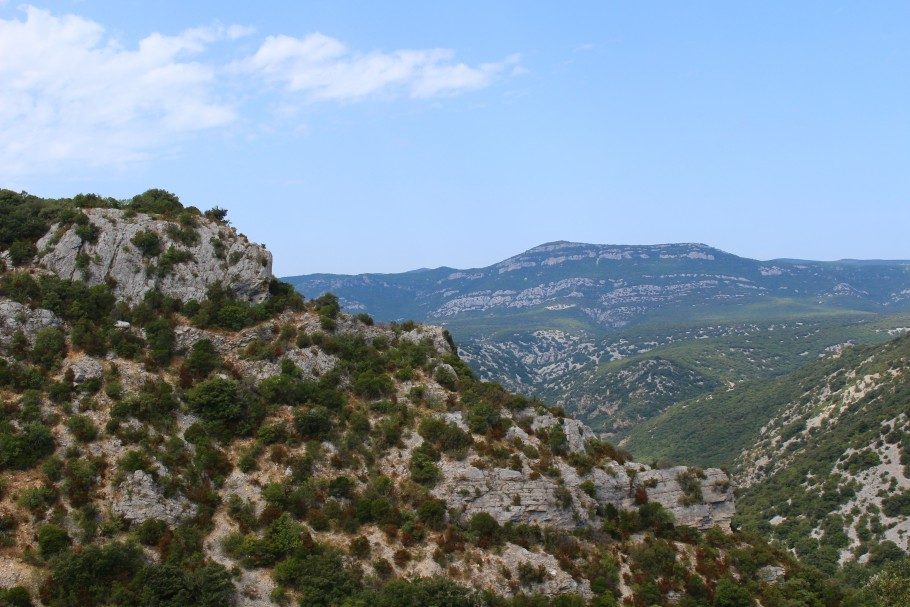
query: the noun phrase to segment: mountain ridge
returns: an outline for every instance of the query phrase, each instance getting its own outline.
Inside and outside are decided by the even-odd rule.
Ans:
[[[832,578],[820,577],[784,552],[728,527],[736,505],[724,470],[640,464],[561,410],[477,379],[441,327],[408,323],[380,324],[366,314],[345,315],[333,295],[306,300],[271,275],[264,252],[229,229],[221,212],[185,208],[173,194],[155,190],[126,201],[71,199],[45,200],[0,190],[0,399],[0,604],[4,607],[154,607],[266,607],[272,604],[330,607],[439,605],[443,607],[613,607],[623,603],[741,604],[755,597],[776,607],[796,584],[813,597],[848,593]],[[229,275],[231,241],[254,262]],[[208,279],[219,274],[232,278],[227,284]]]
[[[691,396],[686,384],[675,381],[687,374],[702,392],[720,381],[740,381],[745,378],[786,372],[799,362],[799,356],[817,356],[843,340],[884,340],[878,332],[908,326],[903,316],[910,311],[910,267],[902,263],[857,263],[750,260],[701,243],[672,243],[653,245],[601,245],[552,240],[483,268],[458,269],[443,267],[414,274],[308,275],[286,278],[302,293],[312,296],[328,291],[337,295],[345,308],[353,312],[367,311],[384,320],[413,319],[445,325],[458,341],[464,357],[482,377],[563,406],[609,432],[621,432],[674,399]],[[679,351],[683,341],[697,347],[697,339],[713,339],[719,348],[724,335],[753,333],[766,343],[775,338],[775,328],[798,334],[801,323],[808,323],[821,332],[809,349],[776,354],[747,374],[748,352],[732,353],[734,373],[702,368],[705,361],[668,359],[673,368],[661,367],[678,390],[635,395],[612,391],[609,401],[594,387],[610,363],[651,352],[658,358],[665,347]],[[718,351],[710,356],[720,362]]]

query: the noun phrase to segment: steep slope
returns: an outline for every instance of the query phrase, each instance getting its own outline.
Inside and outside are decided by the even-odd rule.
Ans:
[[[910,304],[910,265],[906,262],[814,262],[791,260],[764,262],[738,257],[701,244],[618,246],[558,242],[542,245],[490,267],[466,270],[443,268],[388,275],[369,274],[354,276],[314,275],[287,278],[302,293],[313,296],[329,291],[338,295],[346,310],[369,312],[384,320],[414,319],[444,324],[459,342],[463,358],[485,379],[495,380],[512,390],[540,397],[578,414],[598,429],[622,436],[635,424],[662,411],[668,403],[710,392],[720,384],[785,374],[836,345],[850,340],[876,343],[888,339],[888,330],[910,326]],[[626,381],[637,370],[660,369],[648,387]]]
[[[189,212],[202,224],[202,215],[160,192],[128,202],[92,200],[93,206],[124,213],[86,213],[76,200],[42,201],[8,192],[0,203],[0,226],[11,227],[5,252],[16,269],[6,268],[0,279],[0,307],[4,312],[0,383],[3,405],[0,423],[0,604],[88,605],[299,605],[477,606],[660,604],[747,604],[753,596],[769,606],[789,604],[797,587],[807,601],[839,605],[848,592],[755,537],[729,532],[734,507],[728,478],[721,469],[649,468],[597,438],[587,426],[535,401],[477,380],[455,353],[449,334],[437,327],[375,324],[369,316],[346,317],[332,296],[304,302],[289,286],[252,271],[251,280],[268,279],[265,296],[219,283],[192,285],[153,271],[159,281],[116,294],[117,283],[90,284],[51,273],[47,265],[66,263],[34,246],[48,234],[7,220],[31,207],[53,235],[78,225],[76,257],[88,241],[106,242],[102,229],[133,230],[126,222],[148,227]],[[221,264],[212,242],[182,262],[190,276],[214,276]],[[191,296],[204,286],[205,298],[180,301],[168,285]],[[209,221],[223,223],[223,213],[209,213]]]
[[[739,500],[736,524],[782,541],[812,563],[831,571],[852,561],[878,563],[910,549],[910,465],[910,335],[879,346],[850,347],[778,380],[743,384],[733,389],[673,405],[663,414],[636,428],[624,444],[639,456],[650,460],[663,458],[695,464],[731,466]]]
[[[739,519],[742,525],[780,539],[809,561],[832,571],[835,565],[857,559],[861,562],[881,560],[910,550],[910,335],[876,348],[860,348],[844,357],[843,366],[828,374],[780,409],[762,428],[757,442],[742,452],[734,463],[743,503]]]

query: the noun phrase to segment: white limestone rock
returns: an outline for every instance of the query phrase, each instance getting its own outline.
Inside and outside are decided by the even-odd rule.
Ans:
[[[0,345],[8,346],[17,331],[22,331],[31,344],[38,331],[47,327],[62,327],[62,321],[51,311],[44,309],[34,309],[14,301],[4,298],[0,298]]]
[[[117,297],[130,303],[136,303],[149,291],[157,287],[164,293],[185,301],[205,298],[207,287],[220,282],[244,300],[259,302],[267,296],[269,280],[273,279],[271,254],[262,246],[252,243],[229,227],[202,217],[197,218],[198,244],[188,247],[167,235],[167,227],[175,223],[140,213],[130,217],[120,209],[83,209],[90,222],[100,228],[97,243],[84,242],[75,232],[73,227],[63,230],[56,224],[37,243],[39,264],[65,279],[83,279],[93,285],[111,281]],[[147,271],[147,266],[158,261],[144,258],[130,241],[141,231],[153,231],[160,237],[163,252],[170,247],[191,252],[193,260],[175,265],[166,276],[157,277]],[[77,267],[77,256],[87,254],[90,260],[87,275]],[[221,252],[211,243],[215,240],[222,242]]]
[[[141,523],[150,519],[156,519],[164,521],[173,526],[196,515],[197,507],[181,495],[167,497],[161,492],[152,476],[141,470],[137,470],[127,477],[116,490],[112,506],[112,511],[133,523]]]
[[[73,360],[68,361],[64,366],[64,371],[72,370],[74,383],[78,385],[90,379],[100,378],[103,373],[103,368],[98,359],[88,356],[81,356]]]
[[[569,449],[572,453],[584,452],[587,441],[597,438],[595,434],[587,425],[573,418],[557,418],[549,414],[535,416],[532,425],[532,429],[536,432],[542,429],[548,429],[560,423],[568,441]]]

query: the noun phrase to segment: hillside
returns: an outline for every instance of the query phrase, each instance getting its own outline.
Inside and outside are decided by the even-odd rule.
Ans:
[[[219,208],[202,213],[155,189],[125,202],[86,196],[51,201],[0,190],[0,246],[4,252],[0,287],[0,394],[3,404],[0,422],[0,605],[96,606],[272,605],[490,606],[747,605],[757,598],[764,606],[856,604],[852,592],[754,535],[730,531],[735,508],[729,477],[719,468],[654,468],[636,462],[563,412],[476,378],[440,327],[375,323],[369,315],[347,316],[331,295],[306,301],[270,274],[267,252],[235,232]],[[874,580],[865,592],[872,598],[879,589]]]
[[[758,439],[735,459],[736,481],[741,490],[739,524],[746,528],[759,531],[796,549],[801,557],[827,570],[851,561],[874,562],[910,551],[910,335],[876,348],[858,348],[844,359],[842,367],[824,376],[778,410],[762,428]]]
[[[901,261],[817,262],[794,260],[759,261],[738,257],[701,244],[618,246],[559,242],[545,244],[489,267],[466,270],[442,268],[396,274],[344,276],[318,274],[286,278],[304,295],[315,296],[328,291],[337,295],[347,311],[367,311],[382,320],[413,319],[444,324],[459,343],[461,355],[484,379],[495,380],[510,389],[563,406],[595,427],[621,438],[634,426],[660,412],[670,403],[709,393],[720,385],[785,374],[844,342],[880,343],[910,324],[910,263]]]
[[[661,458],[701,465],[726,465],[732,469],[738,497],[736,525],[782,541],[809,561],[832,572],[839,565],[879,561],[910,550],[910,336],[904,336],[879,346],[853,346],[778,380],[751,383],[671,406],[666,412],[635,429],[624,445],[648,461]]]

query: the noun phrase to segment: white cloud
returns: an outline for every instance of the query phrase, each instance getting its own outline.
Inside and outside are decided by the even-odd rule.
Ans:
[[[25,20],[0,20],[0,173],[40,172],[49,167],[75,163],[99,166],[118,165],[140,159],[186,133],[224,125],[234,120],[237,111],[228,103],[218,100],[214,92],[215,69],[211,65],[189,60],[217,40],[235,38],[247,32],[243,28],[218,26],[191,29],[172,37],[154,33],[141,40],[136,49],[125,48],[105,34],[101,24],[73,15],[58,17],[34,7],[26,7]]]
[[[314,33],[301,38],[280,35],[267,37],[254,55],[233,64],[234,70],[258,75],[290,92],[305,93],[311,100],[355,100],[375,95],[405,95],[415,98],[425,98],[488,86],[507,67],[518,63],[519,58],[516,54],[501,62],[481,64],[475,67],[453,61],[454,52],[447,49],[401,50],[388,52],[356,53],[349,50],[337,39],[318,33]]]
[[[93,167],[121,166],[169,152],[191,135],[232,125],[244,111],[256,112],[250,101],[265,97],[266,107],[300,107],[300,96],[308,100],[356,101],[376,96],[403,96],[420,99],[486,87],[503,74],[521,69],[516,55],[499,62],[472,66],[455,61],[453,51],[444,49],[404,50],[363,54],[350,51],[339,40],[317,33],[298,38],[280,35],[266,37],[254,54],[230,63],[213,59],[212,44],[221,41],[226,43],[254,33],[249,27],[217,25],[190,29],[173,36],[152,32],[133,47],[123,45],[96,22],[73,14],[61,16],[27,5],[23,18],[0,19],[0,185],[18,176]],[[256,124],[258,116],[245,116],[244,124]],[[279,88],[262,86],[263,79]],[[282,119],[278,114],[267,121]]]

